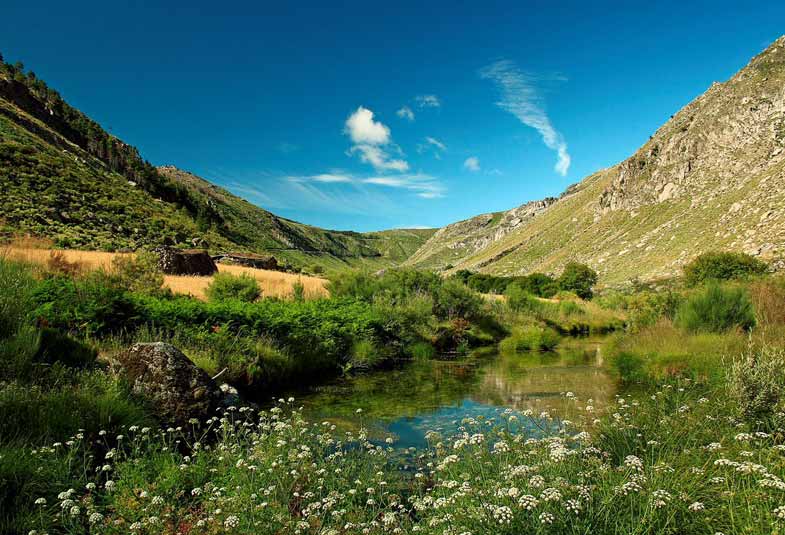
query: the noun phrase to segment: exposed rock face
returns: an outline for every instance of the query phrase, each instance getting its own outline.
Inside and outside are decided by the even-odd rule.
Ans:
[[[182,250],[167,246],[163,246],[153,250],[159,255],[158,265],[163,273],[174,275],[193,275],[208,276],[217,272],[217,267],[207,251],[194,249],[188,250]]]
[[[191,418],[198,418],[202,420],[212,415],[221,402],[223,395],[218,387],[207,374],[194,365],[178,348],[165,343],[135,343],[130,349],[119,356],[118,361],[132,384],[134,392],[151,402],[158,416],[165,421],[173,423],[184,423]]]
[[[464,257],[486,248],[522,226],[545,210],[558,199],[548,197],[542,200],[532,201],[508,211],[484,214],[448,225],[440,229],[408,260],[407,264],[427,263],[433,267],[444,267],[456,260],[455,263]]]
[[[644,280],[679,276],[684,265],[697,255],[712,250],[742,251],[757,256],[777,269],[785,260],[785,39],[783,35],[725,83],[713,83],[707,91],[672,116],[642,147],[623,162],[590,175],[577,185],[570,186],[561,197],[496,240],[492,233],[477,233],[475,227],[492,227],[493,213],[448,226],[433,237],[409,261],[418,267],[437,267],[449,263],[456,268],[511,275],[533,272],[558,272],[569,259],[587,263],[598,271],[603,282],[615,283],[637,278]],[[424,249],[437,247],[454,254],[434,253]],[[431,243],[439,236],[441,243]]]
[[[275,257],[271,256],[258,255],[250,253],[225,253],[212,258],[217,262],[227,263],[260,269],[271,270],[283,270]]]

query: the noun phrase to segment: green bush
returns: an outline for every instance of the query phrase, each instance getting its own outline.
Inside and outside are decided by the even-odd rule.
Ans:
[[[244,273],[238,276],[228,273],[217,273],[213,277],[206,290],[206,294],[209,300],[215,302],[230,300],[236,300],[244,302],[252,302],[257,300],[261,295],[261,290],[257,280],[249,275]]]
[[[708,252],[698,256],[684,267],[684,276],[686,284],[693,286],[712,280],[726,280],[741,279],[765,273],[768,268],[767,264],[747,254],[727,252]]]
[[[517,283],[512,283],[506,289],[505,294],[509,307],[516,312],[536,312],[542,309],[542,302],[534,296],[526,291]]]
[[[562,290],[573,292],[582,299],[591,299],[593,296],[593,287],[596,283],[598,279],[597,273],[587,265],[574,262],[570,262],[565,266],[563,271],[558,280],[559,287]]]
[[[75,339],[60,331],[50,328],[43,328],[40,332],[40,342],[35,358],[36,362],[51,364],[58,362],[68,367],[75,368],[85,368],[93,365],[96,361],[98,354],[97,350],[85,343]]]
[[[481,313],[483,302],[480,296],[475,292],[467,288],[456,281],[444,281],[435,293],[434,313],[438,319],[452,319],[456,318],[473,319],[478,317]]]
[[[521,327],[513,330],[512,334],[501,342],[499,347],[502,352],[537,351],[552,351],[557,347],[560,341],[559,335],[553,329],[534,326]]]
[[[51,277],[38,284],[34,291],[34,299],[37,306],[33,311],[33,316],[45,324],[54,328],[88,337],[100,337],[114,333],[133,330],[140,324],[139,313],[126,290],[116,284],[116,280],[102,272],[94,272],[83,278],[77,279],[61,276]]]
[[[750,330],[755,324],[755,318],[753,306],[747,294],[742,288],[728,287],[723,287],[717,284],[711,284],[703,290],[687,299],[678,309],[675,320],[676,325],[690,332],[713,332],[718,333],[737,328],[744,330]]]
[[[39,345],[39,332],[30,322],[30,311],[34,305],[33,294],[36,283],[28,266],[0,258],[0,379],[7,378],[11,379],[20,376],[26,376],[32,371],[32,364]]]
[[[743,416],[751,421],[765,420],[769,419],[777,413],[782,411],[785,400],[785,349],[768,346],[761,348],[749,348],[743,358],[734,362],[731,370],[729,384],[731,393],[738,403]]]
[[[117,278],[117,283],[122,287],[130,291],[155,294],[161,291],[164,281],[164,276],[158,265],[158,257],[152,252],[140,252],[135,255],[117,255],[112,262],[113,275]]]

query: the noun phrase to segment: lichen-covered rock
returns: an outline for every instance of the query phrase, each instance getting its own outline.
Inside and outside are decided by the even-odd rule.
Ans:
[[[158,416],[165,421],[173,423],[185,423],[191,418],[204,419],[213,414],[220,405],[224,396],[213,380],[203,371],[196,366],[177,348],[168,343],[136,343],[128,350],[119,355],[118,362],[131,383],[134,392],[150,402]]]
[[[162,246],[154,250],[158,255],[158,266],[163,273],[174,275],[191,275],[208,276],[217,272],[217,267],[211,256],[204,250],[194,250],[196,249],[182,250],[167,246]]]

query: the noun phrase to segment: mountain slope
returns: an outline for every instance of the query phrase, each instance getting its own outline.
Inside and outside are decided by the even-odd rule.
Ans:
[[[325,230],[280,218],[202,179],[170,167],[157,169],[142,159],[137,150],[104,131],[99,125],[63,101],[59,94],[22,67],[0,62],[0,228],[14,232],[21,231],[52,238],[59,246],[89,249],[132,249],[164,243],[207,245],[213,250],[234,250],[271,253],[298,265],[318,264],[334,268],[349,265],[366,265],[371,268],[385,267],[400,262],[426,240],[431,231],[393,231],[366,234]]]
[[[518,274],[533,271],[556,272],[568,260],[583,261],[595,267],[606,282],[615,283],[635,277],[650,279],[678,274],[682,265],[701,252],[713,249],[741,250],[773,262],[785,257],[785,37],[781,37],[727,82],[715,85],[672,117],[636,153],[622,163],[589,176],[527,222],[482,247],[449,262],[456,267],[501,274]],[[447,261],[429,263],[423,250],[412,256],[412,265],[442,269]],[[440,247],[456,248],[463,238],[459,235]]]

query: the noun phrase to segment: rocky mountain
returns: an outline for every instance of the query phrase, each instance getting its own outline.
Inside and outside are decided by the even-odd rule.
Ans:
[[[156,168],[144,160],[136,149],[108,133],[99,125],[65,102],[60,95],[20,64],[11,65],[0,60],[0,230],[9,233],[24,232],[53,239],[59,246],[89,249],[133,249],[163,244],[207,246],[214,251],[240,251],[272,254],[295,265],[331,267],[363,265],[376,269],[400,263],[414,252],[433,232],[429,230],[395,230],[376,233],[325,230],[278,217],[205,180],[170,166]]]
[[[553,202],[546,200],[528,219],[514,215],[531,204],[506,212],[481,216],[440,229],[410,260],[411,265],[439,269],[460,268],[500,274],[519,274],[535,271],[555,272],[568,260],[584,261],[598,270],[605,281],[612,283],[639,277],[647,280],[679,274],[682,265],[700,253],[709,250],[741,250],[780,266],[785,255],[785,36],[777,40],[728,81],[716,84],[675,114],[634,155],[619,164],[589,176]],[[495,224],[504,220],[517,222],[496,233]]]

